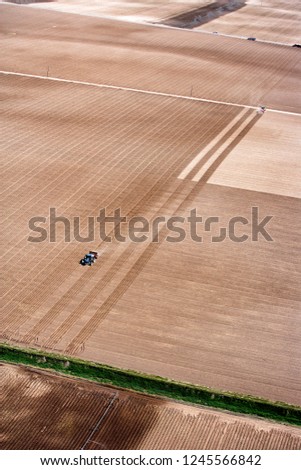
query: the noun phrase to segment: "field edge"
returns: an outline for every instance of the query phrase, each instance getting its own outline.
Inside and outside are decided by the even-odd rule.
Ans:
[[[281,402],[276,402],[252,396],[220,391],[201,386],[186,383],[178,382],[162,377],[149,375],[134,371],[120,369],[112,366],[86,361],[72,357],[31,349],[27,349],[4,343],[0,343],[0,361],[16,364],[21,364],[43,369],[55,371],[65,375],[89,380],[106,385],[114,386],[154,396],[159,396],[203,406],[221,409],[242,414],[247,414],[293,425],[301,426],[301,407]]]

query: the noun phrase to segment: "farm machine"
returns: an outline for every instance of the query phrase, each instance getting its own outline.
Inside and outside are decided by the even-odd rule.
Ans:
[[[85,257],[80,260],[80,264],[84,266],[87,265],[92,266],[93,262],[94,264],[98,257],[98,252],[94,251],[89,251],[89,253],[84,256]]]

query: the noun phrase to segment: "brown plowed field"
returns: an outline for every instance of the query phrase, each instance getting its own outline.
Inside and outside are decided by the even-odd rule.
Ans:
[[[8,0],[13,3],[24,4],[31,3],[31,7],[51,9],[52,10],[91,16],[104,17],[112,17],[124,19],[129,19],[135,21],[153,21],[178,14],[184,11],[190,10],[206,4],[211,3],[211,0],[175,0],[166,2],[166,0],[101,0],[101,2],[96,2],[92,0],[59,0],[47,2],[42,4],[36,0]]]
[[[227,240],[221,243],[211,243],[209,235],[200,230],[204,243],[193,243],[189,237],[181,243],[163,243],[158,247],[151,246],[142,254],[135,271],[131,273],[132,285],[127,287],[128,275],[118,284],[110,297],[111,302],[116,301],[108,316],[104,320],[104,306],[97,304],[95,313],[86,325],[76,323],[59,345],[62,349],[66,348],[72,337],[85,346],[82,356],[110,363],[124,368],[128,367],[173,378],[228,390],[238,390],[242,392],[300,404],[300,321],[298,313],[300,309],[298,235],[300,231],[300,200],[207,184],[199,194],[196,190],[191,194],[187,205],[178,210],[176,214],[188,216],[187,208],[195,207],[204,218],[221,214],[221,226],[225,227],[230,218],[237,214],[250,220],[252,205],[260,208],[260,219],[269,214],[274,216],[269,227],[274,242],[265,241],[237,243]],[[153,257],[148,260],[147,253],[153,249]],[[118,298],[120,290],[124,293],[122,298]],[[245,232],[250,235],[250,225]]]
[[[132,2],[128,0],[103,0],[99,3],[92,0],[56,0],[55,2],[37,3],[31,4],[32,7],[99,17],[107,17],[128,20],[134,22],[159,22],[168,25],[185,28],[195,28],[200,31],[214,32],[245,37],[254,37],[258,39],[290,44],[300,42],[301,32],[301,9],[299,0],[249,0],[245,1],[225,0],[188,0],[184,1],[178,0],[167,1],[161,0],[136,0]],[[28,3],[32,0],[9,0],[15,3]]]
[[[301,134],[295,131],[300,128],[300,116],[282,115],[275,113],[267,113],[250,131],[225,160],[215,172],[209,181],[210,183],[275,194],[301,198],[301,188],[300,182],[301,175]]]
[[[159,398],[153,398],[142,395],[102,386],[81,380],[75,380],[24,367],[1,364],[2,385],[5,391],[1,424],[1,449],[132,449],[249,449],[301,449],[301,431],[297,427],[281,425],[263,420],[186,405]]]
[[[3,230],[2,268],[4,272],[1,327],[3,338],[22,344],[65,352],[89,359],[221,389],[235,391],[300,404],[301,390],[300,333],[300,253],[298,249],[300,222],[297,156],[301,150],[297,130],[301,116],[268,112],[263,115],[244,107],[204,102],[165,95],[142,93],[0,73],[1,87],[1,138]],[[3,56],[0,69],[53,76],[181,94],[198,94],[204,98],[256,105],[264,95],[280,109],[301,110],[295,73],[299,66],[299,51],[295,49],[210,36],[4,5],[0,5],[4,26],[2,30]],[[151,243],[150,235],[144,243],[101,242],[95,228],[96,242],[75,242],[72,229],[70,242],[63,242],[64,228],[61,221],[56,224],[56,242],[33,243],[29,243],[29,219],[36,216],[48,217],[50,207],[55,208],[57,216],[80,217],[80,235],[86,237],[89,217],[98,217],[99,209],[106,207],[108,216],[121,207],[122,215],[147,217],[151,223],[156,216],[187,216],[194,207],[202,218],[219,216],[224,228],[232,217],[245,217],[250,221],[252,207],[259,207],[259,221],[269,215],[274,216],[267,227],[274,241],[251,240],[251,225],[237,227],[238,235],[245,229],[250,239],[236,244],[228,238],[222,243],[211,242],[211,234],[201,229],[203,243],[192,242],[189,234],[182,243],[163,242],[167,229],[162,227],[158,243]],[[79,260],[91,248],[100,250],[100,258],[92,268],[79,266]]]
[[[248,41],[226,38],[221,39],[212,35],[154,27],[75,15],[69,15],[60,13],[10,5],[0,5],[2,56],[0,62],[0,69],[31,74],[46,75],[63,78],[115,85],[198,97],[257,106],[263,104],[269,107],[291,111],[301,112],[301,99],[296,92],[293,97],[287,91],[296,86],[300,69],[300,52],[294,48],[265,44],[255,44]],[[274,87],[278,87],[276,96],[270,95]],[[39,48],[34,47],[38,40]]]
[[[300,43],[301,31],[301,8],[299,0],[287,0],[283,1],[275,0],[250,0],[241,8],[201,25],[198,29],[210,32],[215,32],[232,35],[248,37],[255,37],[260,40],[273,41],[290,44]]]

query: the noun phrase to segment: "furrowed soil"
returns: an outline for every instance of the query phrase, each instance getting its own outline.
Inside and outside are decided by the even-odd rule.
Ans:
[[[299,51],[293,48],[107,20],[2,4],[0,8],[1,16],[2,56],[0,62],[1,98],[1,141],[3,229],[2,269],[4,273],[1,327],[3,340],[23,345],[63,352],[86,359],[202,385],[297,404],[301,404],[300,330],[300,252],[298,245],[300,230],[300,166],[297,157],[301,147],[299,132],[301,107],[298,74],[300,67]],[[101,240],[96,220],[102,207],[109,216],[119,207],[124,217],[144,216],[150,224],[144,242],[112,240],[111,244]],[[180,243],[175,243],[180,234],[161,224],[158,242],[151,231],[156,217],[186,217],[183,225],[186,235]],[[89,249],[98,250],[101,255],[93,267],[79,266],[79,261]],[[193,208],[202,219],[197,231],[202,241],[193,241],[189,216]],[[271,239],[256,234],[256,226],[266,217],[272,217],[266,227]],[[87,241],[89,218],[94,217],[94,241]],[[49,228],[50,207],[54,216],[63,217]],[[256,113],[258,103],[269,106],[265,114]],[[207,231],[204,224],[209,217],[219,217],[219,223],[214,218]],[[73,229],[80,219],[79,238]],[[229,222],[234,218],[240,222],[233,228]],[[114,227],[108,224],[108,234]]]
[[[2,378],[2,386],[5,391],[2,421],[1,449],[92,449],[96,450],[109,449],[210,449],[301,449],[301,432],[297,427],[281,425],[263,420],[186,405],[168,400],[151,397],[118,389],[93,384],[83,380],[76,380],[22,366],[15,366],[2,363],[0,366]]]

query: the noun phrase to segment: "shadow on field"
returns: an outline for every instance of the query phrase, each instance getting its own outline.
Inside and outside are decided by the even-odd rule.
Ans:
[[[219,17],[240,9],[244,7],[246,3],[246,0],[232,0],[228,1],[224,0],[217,0],[219,1],[213,2],[208,5],[182,13],[176,16],[166,18],[160,22],[162,24],[175,27],[182,28],[192,29],[201,25],[209,22]]]
[[[22,366],[16,366],[5,364],[0,364],[2,378],[2,407],[3,411],[1,421],[1,449],[34,449],[38,450],[67,449],[139,449],[141,442],[155,423],[162,399],[150,399],[151,403],[142,396],[121,390],[103,386],[79,380],[70,379],[43,371],[35,370]]]
[[[16,4],[21,4],[23,5],[35,3],[47,3],[54,2],[57,0],[5,0],[6,2]]]
[[[162,400],[149,398],[147,400],[142,396],[129,393],[127,394],[122,393],[115,401],[110,411],[106,416],[98,430],[87,444],[84,449],[102,450],[104,449],[115,450],[132,450],[145,448],[144,442],[148,434],[156,423],[158,418],[160,407]]]

